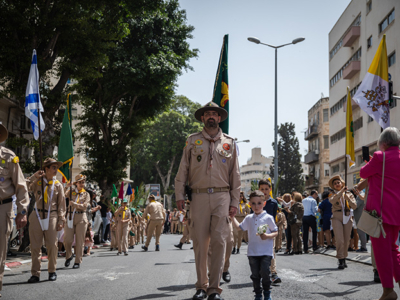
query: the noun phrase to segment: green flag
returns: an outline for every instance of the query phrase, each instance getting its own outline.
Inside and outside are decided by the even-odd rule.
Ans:
[[[114,184],[113,183],[113,188],[111,196],[111,198],[118,197],[118,192]]]
[[[215,84],[214,88],[213,99],[212,101],[217,104],[221,107],[228,111],[228,118],[224,121],[219,124],[219,125],[224,133],[229,134],[229,94],[228,71],[228,35],[225,35],[223,41],[218,68],[216,76]]]
[[[71,98],[71,94],[68,94],[67,103],[66,109],[65,109],[63,121],[61,131],[59,144],[58,149],[58,160],[64,163],[58,170],[63,176],[63,180],[67,182],[70,181],[70,170],[74,156],[73,143],[71,125],[71,104],[70,102]]]

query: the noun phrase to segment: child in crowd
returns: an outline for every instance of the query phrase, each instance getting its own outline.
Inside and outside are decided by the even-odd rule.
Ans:
[[[111,221],[111,227],[110,225],[111,231],[111,240],[110,251],[117,250],[118,246],[117,239],[117,224],[115,216],[113,214]]]
[[[94,234],[94,233],[92,230],[92,225],[90,221],[89,222],[87,228],[85,239],[85,248],[87,248],[86,253],[87,256],[90,256],[91,252],[91,248],[93,247],[94,243],[94,238],[93,240]]]
[[[286,218],[283,212],[282,213],[282,208],[280,204],[278,204],[278,209],[277,220],[276,224],[278,228],[278,235],[276,239],[275,250],[276,254],[277,253],[282,249],[282,243],[283,233],[286,228]]]
[[[247,253],[251,271],[251,278],[253,282],[254,291],[256,295],[254,300],[262,300],[262,294],[264,291],[264,300],[271,300],[271,296],[270,285],[271,287],[270,271],[271,261],[273,257],[273,251],[274,243],[273,239],[277,236],[278,230],[273,217],[265,212],[263,208],[265,204],[265,195],[260,191],[253,191],[250,196],[250,206],[254,213],[247,215],[241,224],[234,217],[232,218],[233,224],[237,230],[248,231],[248,236],[249,240]]]

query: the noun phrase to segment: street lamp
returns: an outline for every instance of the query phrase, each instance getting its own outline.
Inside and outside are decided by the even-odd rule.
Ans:
[[[250,141],[251,140],[247,140],[237,141],[237,137],[235,140],[236,143],[242,143],[240,142],[249,143]]]
[[[248,37],[248,41],[252,42],[256,44],[261,44],[275,49],[275,124],[274,145],[274,184],[276,185],[278,181],[278,148],[277,137],[278,133],[277,116],[277,49],[289,45],[296,44],[305,40],[306,39],[301,37],[295,39],[290,43],[285,44],[277,46],[275,46],[263,43],[257,38],[255,37]]]

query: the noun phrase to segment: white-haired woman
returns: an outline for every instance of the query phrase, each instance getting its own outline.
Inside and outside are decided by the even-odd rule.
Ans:
[[[377,267],[381,280],[383,288],[383,294],[380,299],[385,300],[397,299],[397,294],[394,292],[393,277],[398,284],[400,281],[400,255],[396,243],[400,229],[400,178],[399,174],[400,166],[400,155],[399,151],[400,139],[400,133],[398,129],[393,127],[388,127],[381,134],[378,141],[378,145],[381,151],[377,151],[370,160],[360,171],[360,177],[368,179],[369,191],[366,206],[367,211],[376,211],[378,215],[382,217],[386,238],[381,235],[378,239],[371,237],[372,245],[375,257]],[[381,204],[382,180],[383,176],[383,195]],[[383,165],[385,167],[383,175]]]

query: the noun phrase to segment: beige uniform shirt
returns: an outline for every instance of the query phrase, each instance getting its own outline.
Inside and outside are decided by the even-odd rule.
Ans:
[[[67,212],[71,211],[69,210],[70,206],[71,208],[72,213],[74,209],[81,212],[87,211],[88,207],[90,208],[91,207],[90,200],[90,194],[86,191],[80,193],[76,190],[78,189],[73,189],[72,192],[72,201],[69,201],[69,205],[68,208]],[[70,190],[68,189],[65,194],[65,197],[68,198],[70,197]]]
[[[239,217],[244,217],[251,212],[250,208],[247,203],[243,203],[245,202],[238,204],[238,210],[236,216]]]
[[[125,217],[123,214],[123,209],[121,206],[115,213],[115,214],[117,221],[118,222],[122,220],[126,220],[131,218],[131,213],[129,208],[127,207],[126,211],[125,212]],[[128,225],[128,221],[127,223],[122,223],[124,227],[124,225]]]
[[[175,179],[175,191],[177,200],[185,200],[185,187],[188,182],[191,189],[220,188],[228,187],[230,191],[231,202],[229,206],[238,207],[241,186],[237,151],[234,139],[223,133],[220,140],[215,141],[213,157],[213,166],[209,169],[210,142],[203,136],[202,132],[190,135],[186,143],[178,172]]]
[[[12,151],[0,145],[0,200],[4,200],[9,198],[15,194],[17,199],[16,201],[17,207],[17,213],[20,213],[23,209],[27,210],[29,205],[29,200],[27,184],[17,160],[19,159],[15,155]]]
[[[47,184],[48,190],[47,195],[48,193],[48,200],[45,204],[42,195],[42,189],[41,185],[44,184],[43,189],[44,190],[46,189],[46,185],[42,178],[36,178],[34,175],[29,178],[30,183],[29,186],[29,190],[34,194],[36,202],[37,209],[42,210],[44,202],[44,209],[48,211],[57,211],[58,218],[57,223],[59,225],[63,225],[65,221],[66,206],[64,194],[64,188],[60,182],[54,184],[54,189],[53,196],[51,200],[51,206],[49,210],[49,207],[51,194],[51,190],[52,184]],[[39,216],[42,217],[42,212],[39,212]]]
[[[341,198],[342,194],[338,193],[330,197],[329,200],[332,205],[332,212],[341,211],[342,211],[342,207]],[[347,208],[345,204],[345,210],[349,212],[347,213],[350,213],[350,208],[354,209],[353,210],[357,208],[357,204],[355,199],[353,195],[350,191],[347,191],[344,195],[344,197],[349,206]]]
[[[165,220],[165,212],[164,208],[161,203],[154,201],[152,201],[146,208],[144,212],[143,217],[145,219],[147,219],[147,215],[150,215],[150,220],[161,220],[159,219]]]

